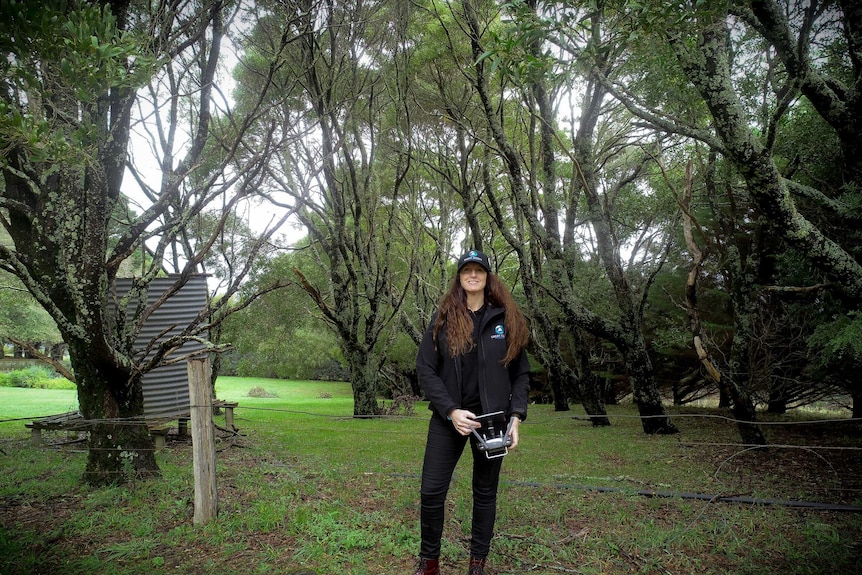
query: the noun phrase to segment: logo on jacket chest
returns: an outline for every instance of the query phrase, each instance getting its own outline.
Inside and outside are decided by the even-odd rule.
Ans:
[[[503,324],[499,324],[494,327],[493,334],[491,335],[491,339],[501,340],[505,338],[505,330]]]

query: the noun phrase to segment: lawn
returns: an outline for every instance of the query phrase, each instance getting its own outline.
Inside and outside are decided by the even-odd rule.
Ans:
[[[425,403],[418,402],[412,415],[365,420],[352,419],[352,395],[348,384],[220,377],[217,388],[219,398],[239,402],[234,418],[240,434],[220,433],[217,470],[219,512],[216,520],[205,526],[193,526],[192,448],[187,438],[172,436],[157,458],[163,474],[160,480],[88,491],[79,483],[87,453],[63,433],[46,434],[54,448],[31,449],[22,419],[73,409],[75,392],[0,388],[0,573],[6,575],[43,574],[232,574],[410,574],[418,544],[418,490],[428,413]],[[862,512],[862,474],[860,428],[846,423],[807,423],[797,417],[768,419],[764,430],[771,444],[806,446],[749,450],[739,445],[734,425],[719,412],[706,409],[670,409],[681,434],[670,436],[644,436],[633,406],[610,406],[611,428],[592,428],[576,406],[571,412],[554,412],[551,406],[533,406],[522,428],[522,445],[504,460],[496,535],[490,556],[491,574],[672,574],[704,573],[791,574],[862,573]],[[442,562],[446,574],[465,573],[470,520],[468,455],[456,471],[449,501]],[[781,505],[778,501],[845,505],[841,510]],[[720,502],[713,496],[739,496],[743,503]],[[256,387],[274,397],[249,397]],[[650,491],[683,496],[646,497]]]

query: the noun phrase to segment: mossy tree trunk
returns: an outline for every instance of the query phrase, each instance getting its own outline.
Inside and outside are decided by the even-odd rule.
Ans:
[[[358,351],[346,354],[347,361],[351,374],[351,379],[354,401],[354,417],[359,418],[371,417],[380,413],[380,406],[378,393],[380,380],[380,365],[378,356]]]
[[[147,478],[161,475],[154,454],[154,443],[143,418],[144,408],[141,375],[133,376],[130,370],[116,366],[112,358],[99,353],[90,346],[90,342],[79,342],[73,345],[72,362],[77,381],[79,408],[84,419],[89,422],[88,432],[88,455],[84,478],[88,484],[96,486],[120,484],[133,479]]]

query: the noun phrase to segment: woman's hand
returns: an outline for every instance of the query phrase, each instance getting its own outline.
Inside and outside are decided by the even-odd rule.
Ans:
[[[477,429],[481,427],[481,423],[475,420],[476,415],[469,410],[455,409],[449,415],[450,418],[454,427],[458,433],[464,436],[467,436],[471,434],[473,429]]]
[[[510,450],[514,449],[518,445],[519,441],[519,427],[521,422],[520,418],[516,416],[512,416],[512,423],[509,435],[511,439],[511,444],[509,447]]]

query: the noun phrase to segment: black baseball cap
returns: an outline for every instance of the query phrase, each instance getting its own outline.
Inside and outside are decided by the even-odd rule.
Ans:
[[[464,254],[459,258],[457,271],[460,272],[465,265],[469,263],[475,263],[481,265],[489,274],[491,271],[490,262],[488,256],[484,253],[475,249],[471,249]]]

